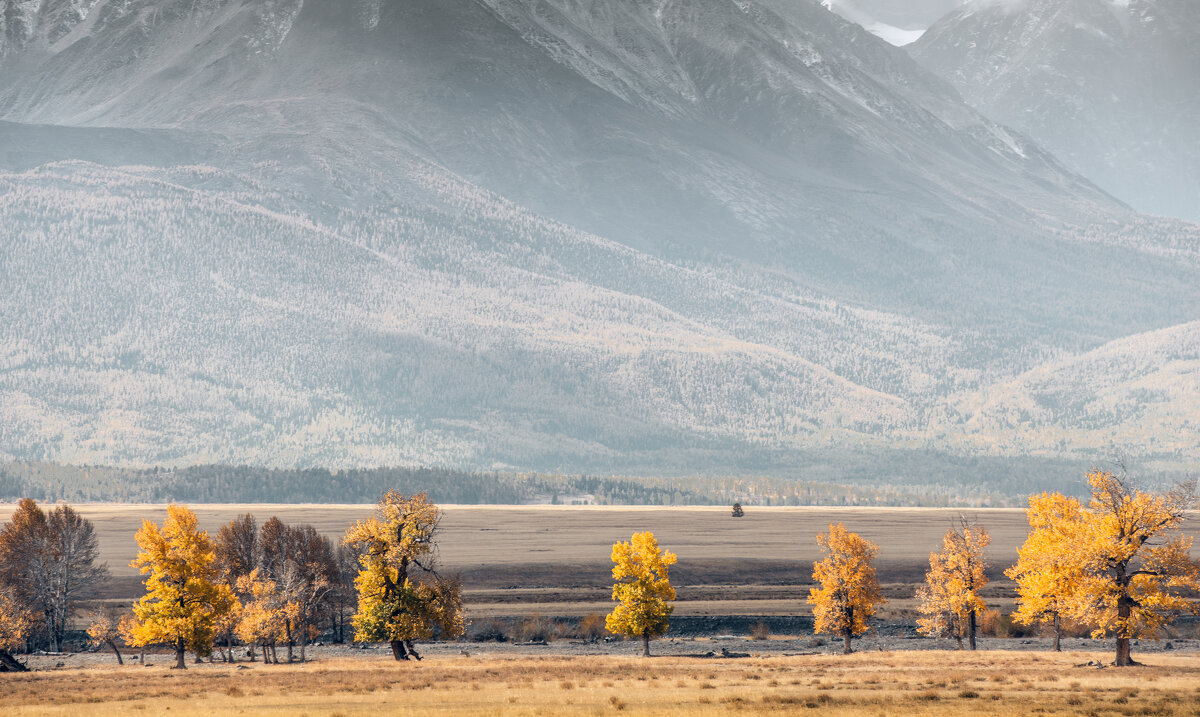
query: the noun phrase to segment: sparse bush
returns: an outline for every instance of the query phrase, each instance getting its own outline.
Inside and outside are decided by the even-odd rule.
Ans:
[[[1011,613],[1004,613],[996,609],[989,609],[983,613],[981,621],[981,631],[983,635],[1002,638],[1025,637],[1031,634],[1029,629],[1015,622]]]
[[[516,639],[520,642],[549,642],[556,637],[556,625],[554,621],[539,614],[535,613],[521,621],[516,630]]]
[[[471,633],[471,639],[476,642],[484,642],[488,641],[503,642],[507,642],[509,638],[507,626],[501,621],[494,619],[481,622]]]
[[[769,638],[771,630],[765,621],[760,621],[750,627],[750,634],[753,640],[766,640]]]
[[[593,642],[597,641],[607,633],[604,617],[596,613],[590,613],[582,618],[580,621],[577,634],[580,639],[584,639]]]

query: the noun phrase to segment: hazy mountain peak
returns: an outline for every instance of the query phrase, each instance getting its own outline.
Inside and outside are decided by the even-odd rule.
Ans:
[[[950,13],[910,48],[917,59],[955,84],[969,102],[990,117],[1024,132],[1107,190],[1142,211],[1200,220],[1200,124],[1192,119],[1200,114],[1200,47],[1194,40],[1200,33],[1200,4],[1183,0],[1026,0],[1015,3],[972,2]]]

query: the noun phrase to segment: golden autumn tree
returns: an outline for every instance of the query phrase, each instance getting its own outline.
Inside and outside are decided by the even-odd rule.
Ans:
[[[278,589],[277,584],[264,575],[259,569],[253,569],[249,574],[239,577],[236,590],[244,597],[235,628],[236,635],[247,645],[260,647],[265,664],[280,664],[275,649],[278,642],[286,641],[288,623],[296,621],[300,607],[294,602],[289,601]]]
[[[677,562],[677,556],[668,551],[660,550],[653,532],[634,533],[630,542],[614,543],[611,556],[613,561],[612,576],[615,581],[611,598],[619,603],[606,618],[606,627],[611,633],[641,638],[643,643],[643,656],[650,656],[650,638],[666,634],[673,606],[668,602],[675,599],[676,592],[669,579],[669,567]]]
[[[27,668],[13,657],[9,651],[20,649],[36,624],[36,618],[32,611],[25,607],[15,590],[0,584],[0,672],[25,672]]]
[[[145,521],[135,537],[141,551],[131,564],[149,577],[144,581],[148,592],[132,607],[137,623],[131,633],[132,645],[168,644],[176,651],[176,668],[185,669],[185,651],[190,649],[200,657],[210,655],[218,624],[224,615],[235,607],[236,600],[229,586],[218,582],[219,576],[214,564],[215,554],[207,532],[199,530],[196,515],[186,507],[172,504],[161,528],[150,521]]]
[[[1110,635],[1116,637],[1116,666],[1135,665],[1130,652],[1132,638],[1157,638],[1162,627],[1177,613],[1197,613],[1197,606],[1186,594],[1200,590],[1200,565],[1191,556],[1192,539],[1176,532],[1188,509],[1195,503],[1195,482],[1184,483],[1161,495],[1138,490],[1125,476],[1097,470],[1087,474],[1092,496],[1087,508],[1079,512],[1079,522],[1068,526],[1073,536],[1072,548],[1084,577],[1074,595],[1072,611],[1078,621],[1095,626],[1094,638]]]
[[[830,525],[828,534],[818,534],[817,541],[826,557],[814,564],[813,579],[819,586],[811,589],[807,602],[813,605],[815,634],[825,633],[842,637],[844,641],[844,654],[851,654],[851,640],[869,630],[869,620],[884,601],[873,565],[879,547],[856,534],[848,531],[843,524]]]
[[[390,491],[379,501],[374,518],[359,522],[346,534],[345,543],[358,551],[360,568],[355,584],[358,594],[358,609],[352,620],[358,641],[385,641],[390,642],[395,660],[422,659],[413,647],[413,641],[431,639],[439,630],[442,637],[458,637],[465,629],[460,585],[457,579],[439,575],[436,570],[436,536],[442,513],[424,494],[407,497],[395,491]]]
[[[919,612],[924,616],[918,620],[918,629],[929,636],[954,636],[961,650],[963,637],[967,638],[970,649],[975,650],[978,618],[987,607],[979,592],[988,583],[985,551],[991,539],[985,528],[961,518],[958,526],[950,528],[943,537],[943,551],[930,554],[930,568],[926,575],[926,585],[918,590]]]
[[[1084,508],[1079,501],[1059,494],[1044,493],[1030,498],[1027,516],[1031,530],[1023,545],[1018,550],[1018,563],[1005,571],[1005,575],[1015,581],[1018,598],[1018,608],[1013,614],[1013,620],[1022,625],[1049,625],[1054,634],[1053,651],[1061,651],[1062,622],[1071,612],[1084,577],[1083,565],[1079,559],[1079,527]]]

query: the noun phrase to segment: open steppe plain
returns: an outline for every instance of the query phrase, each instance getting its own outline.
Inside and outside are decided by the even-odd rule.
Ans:
[[[912,621],[912,596],[928,565],[929,552],[940,549],[942,535],[961,515],[977,521],[991,532],[992,585],[986,591],[994,607],[1008,610],[1013,596],[1012,585],[1001,572],[1015,561],[1028,529],[1023,509],[868,508],[860,507],[747,507],[745,517],[734,519],[724,507],[528,506],[446,506],[437,542],[443,568],[462,577],[469,619],[531,615],[569,618],[611,610],[611,544],[640,531],[653,530],[662,546],[677,554],[680,562],[672,568],[672,582],[678,587],[677,616],[807,616],[812,562],[822,557],[814,536],[838,521],[880,545],[876,566],[889,603],[880,616],[886,620]],[[165,504],[74,504],[96,526],[100,544],[100,561],[108,564],[113,576],[103,596],[115,600],[132,600],[142,593],[141,578],[129,565],[137,550],[134,536],[144,520],[162,521],[166,514]],[[202,527],[214,535],[220,526],[243,513],[253,513],[260,525],[273,515],[288,523],[308,523],[337,541],[354,522],[372,514],[372,505],[262,504],[193,504]],[[1193,514],[1182,528],[1188,535],[1200,534],[1200,515]],[[7,520],[13,506],[0,506],[0,521]]]
[[[878,570],[892,597],[901,599],[912,591],[900,587],[920,581],[931,551],[940,548],[941,535],[961,514],[977,519],[993,533],[992,554],[997,573],[1016,559],[1016,550],[1027,530],[1023,511],[1000,509],[973,510],[901,508],[749,507],[744,518],[733,519],[727,507],[447,506],[438,539],[442,567],[462,576],[470,615],[481,617],[539,612],[552,616],[570,617],[608,609],[612,544],[642,530],[654,531],[661,545],[679,556],[671,578],[680,589],[678,615],[807,615],[804,603],[813,561],[821,557],[814,536],[838,521],[879,544]],[[165,505],[121,504],[75,504],[76,508],[97,526],[102,560],[114,574],[106,597],[126,599],[140,594],[140,577],[129,565],[137,550],[134,536],[144,519],[162,521]],[[371,515],[371,505],[329,505],[207,504],[190,506],[211,534],[231,519],[248,511],[261,523],[273,515],[289,523],[308,523],[336,540],[356,521]],[[0,505],[0,520],[7,519],[11,507]]]
[[[0,679],[0,715],[169,715],[258,713],[296,715],[458,714],[543,715],[778,713],[899,715],[928,714],[1200,715],[1200,644],[1189,631],[1172,636],[1173,646],[1143,641],[1134,649],[1141,668],[1111,669],[1112,643],[1070,637],[1062,654],[1048,653],[1046,639],[983,638],[976,653],[949,651],[950,642],[916,638],[911,632],[913,591],[945,529],[961,515],[976,519],[993,533],[991,604],[1007,610],[1012,588],[999,572],[1013,562],[1026,530],[1024,511],[890,508],[749,508],[744,518],[732,519],[727,508],[669,508],[529,506],[507,507],[445,506],[439,550],[444,567],[463,576],[469,617],[480,624],[494,617],[516,619],[535,613],[551,619],[609,611],[610,545],[636,531],[652,530],[680,559],[672,574],[680,592],[675,616],[757,619],[805,616],[812,561],[820,557],[814,535],[839,521],[881,545],[878,566],[890,601],[880,630],[855,643],[859,653],[841,657],[838,645],[803,633],[773,634],[766,640],[750,640],[745,631],[673,634],[654,643],[655,658],[640,659],[635,642],[587,643],[562,637],[542,646],[467,642],[420,645],[425,661],[397,664],[382,646],[363,649],[332,645],[313,647],[305,664],[190,664],[187,671],[169,670],[170,656],[149,654],[146,662],[118,667],[109,651],[28,657],[34,672]],[[109,599],[125,602],[137,595],[141,581],[128,564],[136,550],[133,536],[143,519],[162,520],[163,505],[84,504],[75,506],[97,525],[103,559],[114,572]],[[208,531],[247,511],[261,522],[274,515],[289,523],[310,523],[332,538],[372,511],[369,505],[255,505],[191,505]],[[1194,515],[1183,528],[1193,536],[1200,526]],[[749,656],[722,660],[722,649]]]

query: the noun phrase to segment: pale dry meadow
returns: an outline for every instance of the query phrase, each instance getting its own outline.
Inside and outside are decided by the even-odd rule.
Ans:
[[[98,666],[6,676],[0,684],[0,715],[200,715],[249,713],[320,717],[392,714],[441,715],[699,715],[731,713],[801,713],[831,715],[1194,715],[1200,712],[1200,664],[1195,655],[1145,655],[1146,666],[1122,669],[1078,665],[1112,659],[1107,653],[1042,654],[986,651],[972,653],[936,652],[865,652],[847,656],[813,655],[727,659],[540,656],[536,657],[452,656],[430,658],[420,663],[396,663],[379,654],[280,666],[193,665],[183,672],[160,666]]]

